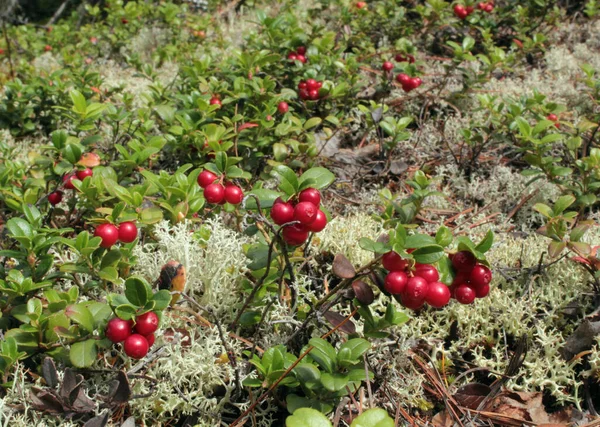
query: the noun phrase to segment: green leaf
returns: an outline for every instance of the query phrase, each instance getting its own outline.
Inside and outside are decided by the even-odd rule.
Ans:
[[[394,427],[395,425],[394,419],[390,417],[388,413],[384,409],[378,408],[373,408],[366,411],[353,420],[351,427]]]
[[[559,199],[555,202],[553,210],[554,215],[559,215],[561,214],[570,206],[576,201],[576,198],[572,195],[566,195],[559,197]]]
[[[453,237],[452,233],[449,228],[445,226],[441,226],[438,230],[435,237],[435,240],[437,244],[443,247],[446,247],[452,243]]]
[[[340,346],[340,352],[345,349],[349,349],[351,353],[351,358],[356,361],[372,346],[367,340],[360,338],[355,338],[349,340],[345,343]]]
[[[372,240],[368,238],[359,238],[359,246],[363,249],[372,252],[380,254],[387,253],[390,249],[389,245],[382,242],[377,242]]]
[[[423,264],[432,264],[436,262],[444,256],[444,251],[442,247],[438,245],[431,245],[427,246],[421,247],[412,252],[412,255],[416,262]]]
[[[160,222],[163,218],[163,213],[161,209],[157,207],[147,207],[149,208],[142,209],[140,213],[140,221],[144,224],[149,224],[147,225],[154,224]]]
[[[70,349],[69,356],[71,363],[75,366],[79,368],[85,368],[89,367],[93,364],[97,357],[97,353],[96,340],[92,339],[90,339],[72,344]]]
[[[518,116],[515,120],[520,131],[521,135],[527,138],[531,136],[531,127],[527,121],[523,118]]]
[[[169,291],[165,289],[159,291],[152,296],[152,301],[154,301],[155,305],[154,309],[157,310],[163,310],[168,306],[171,301],[172,297]]]
[[[318,117],[313,117],[305,122],[303,127],[305,131],[306,130],[310,129],[318,125],[322,122],[322,119]]]
[[[90,333],[94,331],[94,319],[92,314],[87,307],[82,303],[71,305],[65,309],[65,315],[69,318],[76,323],[80,325]]]
[[[76,90],[72,90],[70,93],[70,96],[73,103],[73,111],[74,111],[79,114],[83,115],[86,113],[87,103],[85,98],[80,92]]]
[[[323,373],[321,376],[321,382],[324,388],[332,392],[336,392],[341,390],[345,388],[348,384],[349,380],[348,376],[346,374],[338,373]]]
[[[533,206],[533,209],[548,218],[552,218],[554,216],[553,213],[552,209],[548,206],[542,203],[538,203]]]
[[[17,238],[22,237],[32,240],[34,236],[33,235],[33,230],[30,224],[25,220],[21,218],[15,217],[6,222],[6,226],[13,237]]]
[[[313,338],[309,341],[309,345],[314,347],[309,353],[312,358],[324,369],[328,372],[333,372],[336,364],[337,354],[335,350],[332,345],[323,339],[319,338]]]
[[[286,417],[286,427],[332,427],[332,425],[328,418],[320,412],[314,409],[310,408],[300,408],[295,411],[293,415]]]
[[[494,237],[493,232],[489,229],[485,236],[482,240],[475,248],[477,251],[484,253],[488,251],[491,247],[493,243]]]
[[[299,182],[297,177],[293,170],[288,167],[284,165],[277,165],[272,171],[280,176],[279,188],[289,196],[298,192]]]
[[[133,276],[128,278],[125,282],[125,295],[131,304],[139,306],[144,306],[150,299],[152,294],[150,287],[146,281],[140,277]]]
[[[332,184],[335,180],[335,175],[327,169],[322,167],[315,167],[308,170],[302,174],[300,178],[300,183],[308,179],[313,179],[314,181],[313,188],[319,189],[323,189],[327,187]]]
[[[415,234],[406,237],[404,244],[405,248],[421,248],[433,245],[440,246],[436,244],[436,240],[432,237],[428,235],[422,234]]]
[[[562,251],[566,248],[567,244],[566,242],[560,241],[551,241],[549,244],[548,249],[548,253],[551,258],[555,258],[559,256]]]
[[[259,201],[261,209],[268,208],[272,207],[275,200],[281,195],[278,191],[267,189],[256,189],[251,191],[246,195],[253,195],[257,197]],[[257,205],[256,200],[252,197],[248,197],[245,205],[246,209],[257,210]]]

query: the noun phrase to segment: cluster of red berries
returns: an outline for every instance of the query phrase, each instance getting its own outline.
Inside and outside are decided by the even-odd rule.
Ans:
[[[413,55],[407,54],[405,55],[401,53],[399,53],[395,55],[395,61],[398,62],[406,62],[411,63],[411,64],[415,62],[415,58]]]
[[[556,123],[554,124],[556,128],[560,128],[560,124],[558,121],[558,116],[555,114],[551,113],[547,115],[547,119]]]
[[[207,170],[203,170],[199,175],[197,181],[200,187],[204,189],[204,197],[206,201],[212,204],[225,204],[226,202],[235,205],[239,204],[242,202],[244,195],[242,189],[238,186],[231,183],[227,183],[224,185],[219,181],[217,175]]]
[[[409,92],[417,88],[422,84],[422,80],[418,77],[411,77],[403,73],[399,73],[396,77],[397,82],[401,84],[402,88],[405,92]]]
[[[107,249],[113,246],[117,241],[121,241],[123,243],[131,243],[137,238],[138,232],[137,226],[134,222],[129,221],[118,224],[118,227],[109,223],[99,225],[95,230],[94,236],[102,239],[100,246]]]
[[[91,168],[85,168],[72,173],[67,174],[63,176],[62,180],[64,189],[70,190],[74,190],[75,187],[72,181],[77,180],[83,181],[86,177],[94,175]],[[62,201],[63,195],[63,191],[57,190],[48,195],[48,200],[51,205],[56,205]]]
[[[294,51],[290,52],[287,56],[288,60],[292,61],[296,61],[297,60],[303,63],[307,63],[307,59],[305,55],[306,53],[306,47],[302,46],[300,46]]]
[[[301,80],[298,84],[299,95],[302,100],[316,100],[320,99],[319,90],[322,86],[322,82],[311,78],[306,80]]]
[[[492,279],[492,272],[488,267],[479,263],[471,252],[465,251],[461,251],[453,255],[449,255],[454,270],[456,274],[450,290],[453,296],[459,303],[466,304],[471,304],[477,298],[485,298],[489,293],[490,289],[489,285]]]
[[[134,359],[140,359],[147,355],[150,348],[155,342],[155,332],[158,328],[159,324],[159,319],[156,313],[152,312],[148,312],[136,317],[135,323],[131,320],[127,321],[119,318],[114,318],[108,321],[105,331],[105,336],[114,343],[119,343],[123,342],[123,347],[126,355]]]
[[[420,308],[426,303],[435,308],[441,308],[449,303],[451,296],[451,292],[449,287],[443,283],[439,282],[439,273],[435,266],[428,264],[423,264],[417,263],[411,268],[409,268],[409,261],[404,259],[393,250],[383,255],[382,259],[382,263],[385,269],[389,271],[385,278],[384,285],[385,290],[391,294],[399,295],[403,306],[415,310]]]
[[[493,11],[494,7],[494,3],[493,1],[489,1],[487,2],[479,2],[477,6],[478,9],[484,11],[488,13],[490,13]]]
[[[300,245],[307,241],[309,236],[309,232],[317,233],[323,230],[327,224],[327,219],[325,214],[319,209],[321,200],[321,194],[317,189],[311,188],[307,188],[299,193],[297,202],[292,200],[285,202],[280,198],[276,199],[271,209],[270,214],[273,221],[276,225],[285,225],[282,230],[282,237],[286,243],[292,246]],[[296,224],[286,225],[294,221],[298,221]]]
[[[454,13],[458,18],[462,20],[466,19],[469,15],[473,13],[475,9],[473,6],[465,6],[460,4],[456,4],[453,9]],[[494,4],[493,0],[486,2],[478,2],[477,9],[488,13],[492,12],[494,8]]]

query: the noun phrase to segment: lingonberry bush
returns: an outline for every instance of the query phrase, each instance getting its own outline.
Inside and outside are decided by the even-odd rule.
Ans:
[[[600,343],[596,336],[600,286],[597,215],[600,188],[598,10],[596,2],[505,1],[351,2],[205,2],[110,0],[62,6],[47,24],[26,22],[27,8],[0,11],[0,258],[0,408],[9,425],[137,424],[387,426],[400,422],[434,425],[507,422],[495,410],[514,413],[515,392],[519,397],[519,423],[570,422],[569,414],[593,415],[599,407]]]

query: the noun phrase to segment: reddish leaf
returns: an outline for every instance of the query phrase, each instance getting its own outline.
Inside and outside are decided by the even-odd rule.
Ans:
[[[337,254],[334,259],[332,267],[333,272],[336,276],[341,278],[348,279],[352,278],[356,275],[356,271],[354,267],[348,259],[342,254]]]
[[[324,312],[324,317],[335,327],[341,324],[346,318],[346,317],[335,312],[331,311]],[[356,328],[354,324],[351,320],[347,320],[339,329],[339,330],[347,333],[352,334],[356,332]]]
[[[489,394],[491,390],[489,386],[483,384],[475,383],[470,383],[458,389],[454,396],[455,400],[462,406],[475,410],[481,403]]]
[[[239,133],[244,130],[250,128],[258,127],[260,125],[253,123],[243,123],[238,129],[238,133]]]
[[[358,280],[352,283],[352,288],[354,292],[355,297],[363,304],[367,305],[371,304],[374,300],[374,294],[370,286],[362,281]]]

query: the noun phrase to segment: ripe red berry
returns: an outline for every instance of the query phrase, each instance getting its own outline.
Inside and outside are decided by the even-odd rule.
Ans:
[[[213,183],[217,180],[217,176],[213,173],[207,170],[203,170],[199,175],[197,181],[199,185],[201,188],[205,188],[209,185]]]
[[[469,284],[470,275],[470,271],[463,271],[461,272],[457,272],[454,279],[452,283],[453,285],[466,284],[464,283]]]
[[[111,341],[115,343],[121,342],[131,335],[132,323],[131,321],[127,321],[119,318],[113,318],[108,321],[105,331],[105,336]]]
[[[362,1],[358,1],[356,4],[356,8],[358,9],[362,9],[366,7],[367,5],[367,3]]]
[[[305,55],[301,54],[297,54],[297,60],[303,63],[306,63],[307,61],[307,57],[306,59]]]
[[[56,205],[62,201],[63,193],[60,191],[54,191],[48,195],[48,200],[51,205]]]
[[[415,301],[424,301],[426,297],[428,290],[428,282],[424,279],[418,276],[413,277],[409,278],[405,288],[402,295],[404,299]]]
[[[484,11],[486,8],[487,3],[483,2],[479,2],[477,6],[478,9]]]
[[[465,19],[468,15],[466,8],[462,5],[455,5],[453,11],[454,9],[454,13],[460,20]]]
[[[94,175],[92,169],[88,168],[85,169],[81,170],[78,170],[76,173],[77,179],[83,181],[86,177]]]
[[[389,62],[390,61],[385,61],[382,65],[382,67],[383,71],[388,72],[390,72],[394,67],[393,63]]]
[[[287,55],[287,59],[291,61],[294,61],[298,59],[297,54],[293,52],[291,52]]]
[[[146,339],[148,343],[149,347],[152,347],[155,341],[155,336],[154,334],[150,334],[143,337],[147,338]]]
[[[121,18],[121,22],[124,24],[128,24],[128,22],[129,22],[127,18]]]
[[[492,278],[492,274],[491,270],[487,267],[479,264],[474,266],[470,274],[470,281],[472,285],[476,288],[487,285],[491,282]]]
[[[415,275],[424,279],[429,283],[433,282],[437,282],[439,279],[439,273],[437,269],[433,265],[425,264],[421,264],[416,267]]]
[[[307,88],[309,90],[319,89],[318,82],[314,79],[311,78],[306,80]]]
[[[449,288],[443,283],[435,281],[437,282],[430,282],[428,287],[428,291],[426,297],[426,302],[431,306],[436,308],[440,308],[448,304],[451,297],[451,293]]]
[[[404,73],[401,73],[396,76],[396,78],[397,82],[404,86],[405,85],[409,83],[411,79],[408,75]]]
[[[218,105],[219,107],[223,104],[222,103],[220,99],[216,97],[212,97],[209,102],[210,105]]]
[[[558,119],[557,115],[552,113],[550,113],[549,115],[548,113],[547,119],[551,121],[555,121],[555,123]]]
[[[303,89],[307,89],[308,86],[307,85],[306,81],[303,80],[298,83],[298,89],[302,90]]]
[[[219,204],[224,200],[225,194],[225,187],[218,183],[213,183],[209,185],[204,189],[204,196],[206,200],[210,203],[215,204]]]
[[[490,3],[488,3],[485,8],[485,10],[487,13],[491,13],[493,11],[494,7],[494,5]]]
[[[459,272],[464,271],[471,271],[475,265],[476,261],[475,256],[471,252],[465,251],[460,251],[455,254],[452,258],[452,264],[455,270]]]
[[[315,221],[318,209],[313,203],[307,202],[300,202],[295,206],[294,211],[294,220],[298,221],[303,225],[308,225]]]
[[[99,237],[102,239],[100,246],[103,248],[109,248],[113,246],[117,241],[119,237],[119,233],[117,227],[112,224],[107,223],[98,225],[95,231],[94,236]]]
[[[309,233],[303,225],[299,224],[292,225],[283,227],[282,236],[284,240],[288,245],[295,246],[303,244],[308,238]]]
[[[326,226],[327,224],[327,218],[325,214],[320,210],[318,210],[317,213],[315,220],[311,223],[308,227],[311,232],[319,232],[323,230]]]
[[[124,345],[124,350],[127,355],[128,356],[134,359],[140,359],[144,357],[148,352],[149,348],[149,344],[145,337],[139,334],[132,334],[125,340]]]
[[[290,222],[294,220],[294,206],[290,203],[281,202],[277,203],[276,201],[272,207],[270,213],[272,220],[278,225],[282,225]]]
[[[284,114],[288,112],[289,110],[289,106],[287,102],[283,101],[278,104],[277,109],[280,114]]]
[[[401,258],[400,255],[393,251],[390,251],[383,255],[382,259],[382,263],[384,268],[389,271],[404,271],[408,265],[408,261]]]
[[[403,293],[409,280],[407,274],[401,271],[392,271],[385,276],[384,286],[385,290],[391,294],[399,294]]]
[[[490,285],[488,284],[481,286],[475,288],[476,299],[477,298],[483,298],[487,296],[489,294],[490,290]]]
[[[319,93],[317,89],[313,89],[308,91],[308,98],[311,100],[318,100],[319,98]]]
[[[46,45],[44,48],[45,51],[48,52],[52,50],[52,47],[50,45]]]
[[[476,294],[474,289],[465,284],[460,284],[454,291],[454,296],[457,301],[462,304],[471,304],[475,300]]]
[[[426,300],[413,300],[403,295],[401,297],[401,302],[403,306],[409,309],[416,310],[420,309],[424,304]]]
[[[137,227],[135,223],[130,221],[119,223],[118,230],[119,241],[126,243],[130,243],[134,241],[137,237],[138,231]]]
[[[321,200],[321,195],[318,189],[312,188],[306,188],[300,192],[298,198],[299,202],[309,202],[319,208]]]
[[[466,7],[467,16],[468,15],[469,15],[474,12],[474,8],[473,6],[470,6]]]
[[[138,333],[145,336],[154,333],[158,329],[159,323],[159,319],[156,313],[151,311],[136,317],[135,323],[134,330]]]
[[[415,77],[411,79],[411,85],[412,89],[416,89],[417,88],[422,84],[422,80],[418,77]]]
[[[299,97],[303,100],[311,99],[307,89],[300,89],[299,92]]]
[[[306,51],[306,47],[304,46],[300,46],[296,49],[296,53],[300,55],[305,55]]]
[[[76,175],[77,174],[66,174],[68,175],[64,175],[62,179],[63,181],[64,188],[70,190],[75,189],[75,188],[72,182],[73,180],[78,179]]]
[[[244,195],[242,189],[236,185],[230,184],[225,185],[224,197],[225,201],[231,204],[236,205],[241,203]]]

